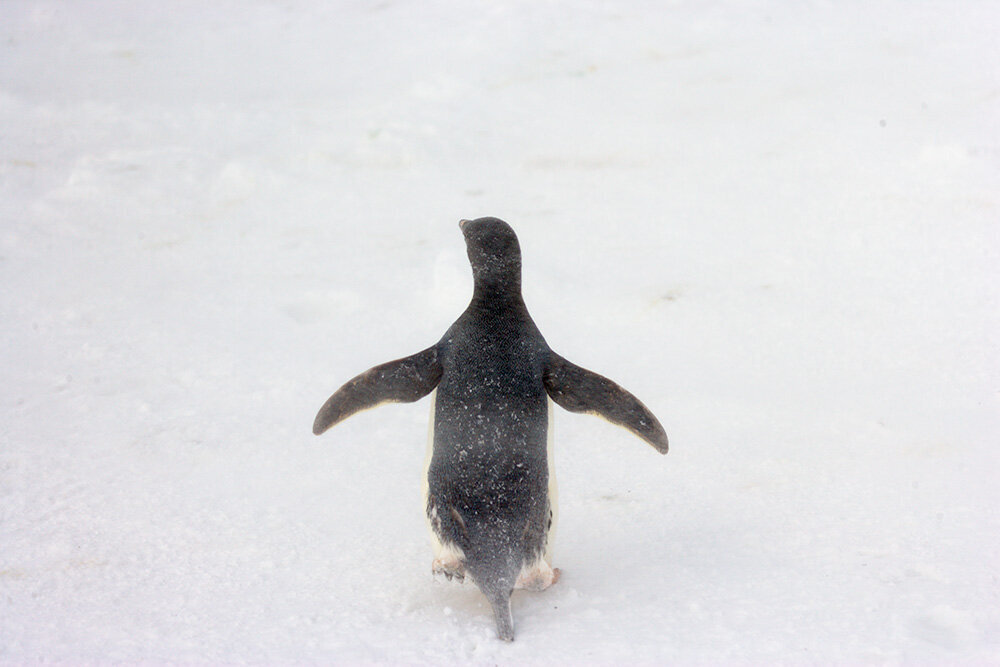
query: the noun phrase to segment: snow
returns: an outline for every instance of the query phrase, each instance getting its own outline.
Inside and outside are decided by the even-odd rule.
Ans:
[[[8,2],[0,4],[0,432],[0,659],[2,663],[454,664],[1000,664],[998,437],[1000,433],[1000,75],[995,3],[669,2],[154,2]],[[475,587],[433,582],[420,496],[428,404],[386,406],[351,418],[319,439],[309,433],[314,413],[336,387],[361,370],[433,344],[465,306],[472,284],[457,220],[485,215],[505,218],[522,239],[526,302],[550,345],[569,360],[617,379],[655,411],[672,439],[667,457],[599,419],[556,412],[560,516],[554,560],[564,577],[547,592],[514,594],[515,643],[497,641],[489,608]]]

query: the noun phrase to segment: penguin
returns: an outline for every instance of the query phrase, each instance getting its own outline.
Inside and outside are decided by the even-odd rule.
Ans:
[[[550,348],[529,314],[521,293],[521,250],[513,229],[501,219],[491,217],[460,221],[473,274],[474,294],[466,309],[437,343],[416,354],[378,365],[348,381],[322,405],[312,429],[317,436],[357,412],[388,402],[412,402],[433,393],[429,450],[424,489],[427,516],[435,549],[432,572],[462,581],[468,575],[491,604],[499,639],[512,642],[514,631],[510,600],[513,589],[544,590],[558,579],[559,570],[551,567],[549,538],[555,517],[555,492],[550,445],[552,402],[571,412],[595,414],[630,431],[666,455],[669,439],[659,421],[641,401],[610,379],[571,363]]]

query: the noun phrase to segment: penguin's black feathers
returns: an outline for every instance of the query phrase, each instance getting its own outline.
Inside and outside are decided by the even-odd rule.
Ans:
[[[387,402],[414,402],[432,392],[441,379],[442,371],[435,345],[416,354],[376,366],[360,374],[347,382],[328,399],[318,412],[313,425],[313,434],[319,435],[346,418],[361,411],[373,408]]]
[[[597,415],[616,425],[624,427],[647,442],[663,455],[668,452],[668,440],[664,429],[650,410],[632,394],[608,378],[573,364],[552,351],[544,373],[544,385],[548,394],[557,405],[571,412]]]

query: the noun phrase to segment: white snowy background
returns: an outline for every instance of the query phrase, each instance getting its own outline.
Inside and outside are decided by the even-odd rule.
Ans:
[[[993,2],[535,2],[155,2],[4,2],[0,10],[0,663],[825,664],[1000,664],[1000,351],[1000,6]],[[560,513],[554,556],[564,578],[546,593],[515,593],[516,642],[499,643],[488,606],[474,587],[434,582],[420,496],[428,402],[366,411],[316,439],[310,422],[328,394],[357,372],[433,344],[464,308],[472,285],[457,220],[487,215],[508,219],[522,240],[526,302],[550,346],[571,360],[616,379],[656,411],[672,440],[667,457],[599,419],[556,412]]]

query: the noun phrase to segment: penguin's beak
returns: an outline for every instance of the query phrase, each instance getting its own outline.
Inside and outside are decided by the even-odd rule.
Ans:
[[[459,221],[459,225],[460,229],[464,230],[465,225],[470,221],[466,219],[463,219]]]

